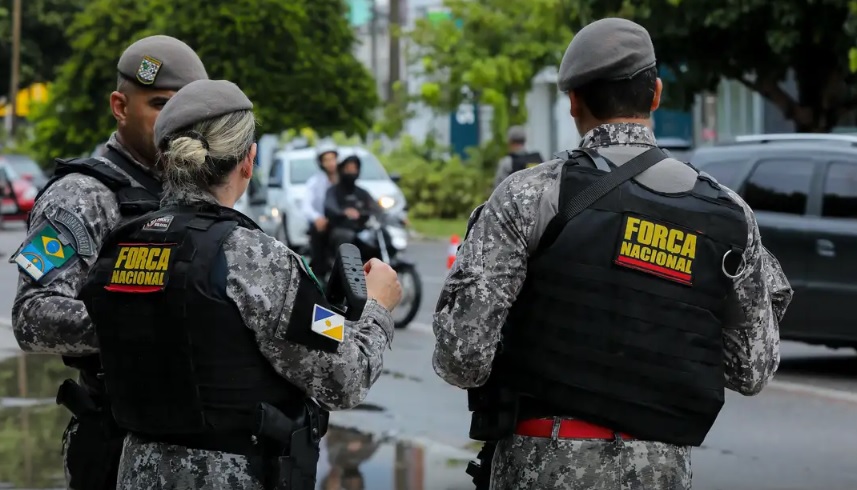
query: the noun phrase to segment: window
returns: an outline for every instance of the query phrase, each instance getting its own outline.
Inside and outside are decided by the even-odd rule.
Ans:
[[[289,160],[290,181],[294,184],[303,184],[313,175],[319,171],[318,160],[314,158],[295,158]],[[386,180],[388,177],[380,162],[371,153],[359,151],[357,154],[361,161],[361,169],[359,178],[362,180]],[[354,153],[345,152],[339,155],[339,161]]]
[[[280,187],[282,186],[282,177],[283,163],[282,159],[276,159],[273,163],[270,170],[268,182],[269,186]]]
[[[694,161],[690,162],[695,165],[702,171],[710,175],[721,184],[731,189],[735,189],[738,176],[743,170],[747,161],[743,160],[734,159],[732,160],[724,160],[712,161],[705,163],[699,163]]]
[[[791,214],[805,214],[807,200],[815,164],[811,161],[796,159],[761,160],[751,175],[746,184],[743,197],[754,211],[767,211]]]
[[[290,182],[294,184],[302,184],[309,180],[310,177],[320,171],[318,161],[316,158],[305,158],[301,159],[297,158],[290,158],[289,162]]]
[[[825,181],[822,208],[822,216],[837,218],[857,218],[857,163],[845,162],[835,162],[830,165]]]

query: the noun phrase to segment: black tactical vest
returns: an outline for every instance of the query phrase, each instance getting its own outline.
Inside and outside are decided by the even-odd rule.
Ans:
[[[242,453],[242,448],[210,448],[212,442],[234,439],[250,441],[254,409],[259,402],[268,402],[290,416],[303,409],[306,396],[296,387],[278,375],[260,352],[253,333],[245,324],[237,307],[226,294],[227,263],[222,244],[237,226],[258,230],[257,225],[237,211],[219,206],[165,208],[123,224],[108,236],[81,295],[96,328],[107,391],[110,396],[114,418],[120,427],[153,440],[193,447]]]
[[[725,253],[739,258],[747,242],[747,226],[743,210],[714,182],[700,175],[692,192],[665,194],[650,190],[633,180],[626,182],[564,225],[553,243],[544,243],[528,264],[527,279],[505,325],[498,375],[522,396],[522,406],[538,409],[522,409],[531,416],[567,416],[589,421],[644,439],[680,445],[701,445],[724,403],[724,380],[722,330],[725,300],[732,284],[722,270]],[[559,209],[605,172],[569,161],[564,165]]]
[[[509,155],[512,160],[512,173],[514,173],[529,168],[533,167],[539,164],[543,161],[541,155],[537,152],[530,153],[510,153]]]
[[[158,209],[161,195],[163,190],[160,182],[144,172],[119,152],[111,148],[103,156],[135,179],[142,187],[133,186],[131,180],[125,175],[115,170],[97,158],[57,159],[54,174],[36,197],[36,201],[54,183],[69,174],[79,173],[96,179],[115,193],[123,219],[129,219]],[[90,393],[98,399],[103,395],[103,387],[101,381],[97,379],[97,373],[100,369],[100,362],[97,354],[77,357],[61,356],[65,365],[81,370],[80,380],[82,384],[89,388]]]

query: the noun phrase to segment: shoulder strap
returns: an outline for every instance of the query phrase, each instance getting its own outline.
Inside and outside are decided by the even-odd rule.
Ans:
[[[103,156],[121,169],[150,193],[154,196],[160,197],[163,192],[163,188],[161,182],[149,174],[144,171],[135,164],[131,162],[120,152],[110,147]]]
[[[551,221],[548,225],[539,243],[538,252],[553,243],[567,223],[581,212],[594,204],[617,187],[650,168],[667,157],[660,148],[654,147],[649,149],[612,171],[600,177],[577,195],[571,199],[567,203]]]

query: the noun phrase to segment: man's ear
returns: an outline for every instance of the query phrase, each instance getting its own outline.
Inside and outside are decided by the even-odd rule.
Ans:
[[[651,113],[657,110],[659,106],[663,88],[662,80],[657,77],[655,86],[654,95],[651,107]]]
[[[127,95],[117,91],[113,91],[110,96],[110,107],[115,119],[119,125],[123,125],[127,117],[127,113],[128,99]]]

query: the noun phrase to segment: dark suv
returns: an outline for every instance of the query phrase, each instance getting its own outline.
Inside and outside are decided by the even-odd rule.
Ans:
[[[829,134],[773,134],[737,137],[735,142],[697,149],[690,157],[690,162],[742,196],[755,212],[764,244],[779,260],[795,292],[793,300],[780,327],[781,338],[838,347],[845,346],[857,347],[857,217],[857,136]]]

